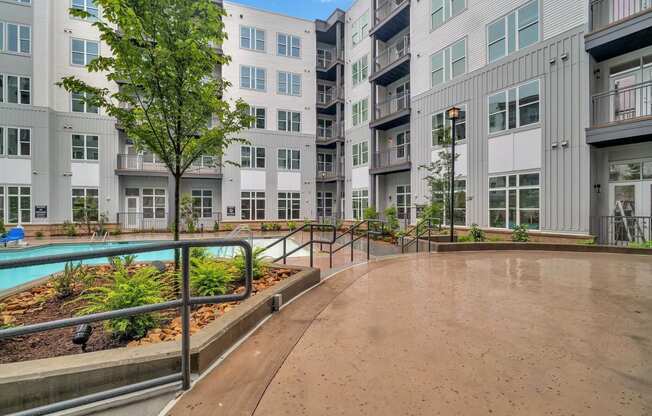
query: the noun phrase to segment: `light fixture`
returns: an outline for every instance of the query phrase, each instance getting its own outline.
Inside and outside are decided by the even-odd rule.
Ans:
[[[447,110],[447,118],[450,120],[458,120],[460,116],[460,109],[457,107],[451,107],[451,108]]]
[[[594,184],[594,186],[593,187],[597,194],[600,194],[601,192],[601,184]]]
[[[88,324],[83,324],[78,326],[73,334],[72,338],[72,342],[77,345],[80,345],[83,352],[86,352],[86,346],[89,339],[93,331],[92,325]]]

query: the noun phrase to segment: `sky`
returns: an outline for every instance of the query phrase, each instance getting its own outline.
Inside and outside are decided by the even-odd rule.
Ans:
[[[230,0],[236,3],[238,3],[262,9],[280,13],[309,20],[320,19],[326,19],[336,7],[346,11],[352,2],[352,0]]]

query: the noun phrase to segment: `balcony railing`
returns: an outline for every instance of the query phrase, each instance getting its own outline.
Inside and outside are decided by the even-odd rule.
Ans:
[[[142,155],[119,154],[117,160],[117,170],[140,172],[167,172],[168,168],[164,163],[156,161],[152,158]],[[202,162],[192,165],[185,173],[199,175],[203,174],[210,175],[221,174],[221,166],[216,163],[206,163]]]
[[[317,104],[326,105],[333,103],[336,100],[344,100],[344,88],[340,86],[341,87],[337,87],[333,86],[323,91],[318,91],[316,96]]]
[[[379,5],[376,10],[376,25],[380,23],[390,16],[394,10],[398,9],[398,8],[408,0],[387,0],[385,1],[381,1]]]
[[[373,158],[373,167],[374,169],[391,167],[401,165],[410,162],[410,143],[392,147],[388,149],[374,153]]]
[[[626,246],[632,244],[640,244],[652,241],[652,217],[632,216],[604,216],[602,217],[593,218],[594,223],[592,228],[597,237],[597,244],[609,245]]]
[[[320,140],[325,140],[323,141],[329,140],[333,138],[343,137],[343,123],[334,123],[329,127],[317,127],[317,139]]]
[[[399,112],[410,108],[410,92],[406,91],[386,101],[376,104],[376,121],[381,119],[392,115]]]
[[[652,8],[652,2],[649,0],[592,0],[590,6],[590,25],[591,31],[596,31],[627,18],[636,14]]]
[[[376,72],[378,72],[398,61],[409,53],[410,45],[410,37],[406,35],[388,47],[383,51],[376,57]]]
[[[626,121],[631,121],[652,116],[652,81],[647,81],[642,83],[597,94],[592,97],[592,127],[606,125]]]
[[[326,54],[322,55],[317,54],[316,65],[318,69],[327,69],[331,67],[335,63],[337,59],[342,60],[344,59],[344,51],[337,51],[335,47],[331,49],[326,49]]]
[[[121,212],[117,214],[117,223],[122,230],[129,231],[166,231],[169,227],[168,212],[158,212],[158,210],[154,210],[148,213],[138,212]]]
[[[335,167],[331,167],[332,170],[325,170],[317,171],[317,179],[325,180],[330,179],[334,179],[337,177],[337,173],[334,168]]]

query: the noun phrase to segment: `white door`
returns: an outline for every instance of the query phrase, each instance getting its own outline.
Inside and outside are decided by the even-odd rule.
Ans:
[[[620,121],[639,117],[641,112],[640,103],[640,94],[635,87],[639,81],[639,76],[640,72],[629,73],[612,77],[611,82],[614,93],[611,105],[611,117],[610,121]]]
[[[126,228],[133,229],[139,228],[139,198],[134,196],[127,196],[126,199],[126,219],[124,225]]]
[[[610,200],[610,209],[613,219],[610,223],[610,233],[616,242],[624,242],[637,241],[641,233],[641,225],[636,217],[640,217],[643,214],[641,184],[640,182],[630,183],[612,183],[609,190]]]

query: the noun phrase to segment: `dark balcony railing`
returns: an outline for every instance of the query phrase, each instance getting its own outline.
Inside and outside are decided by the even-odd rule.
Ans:
[[[388,100],[381,102],[376,105],[376,121],[381,119],[410,108],[410,92],[406,91]]]
[[[317,104],[323,105],[327,105],[332,103],[336,100],[344,100],[344,88],[342,87],[331,86],[323,91],[318,91],[316,96]]]
[[[317,55],[316,65],[318,69],[327,69],[331,67],[335,63],[337,59],[342,60],[344,59],[344,50],[337,51],[335,47],[330,49],[325,49],[326,53],[322,55]]]
[[[167,172],[168,168],[164,163],[156,161],[152,158],[142,155],[119,154],[117,158],[117,170],[140,172]],[[221,173],[221,167],[219,163],[209,160],[213,158],[207,158],[207,160],[201,160],[191,165],[186,172],[186,174],[205,175],[216,175]]]
[[[385,150],[374,153],[373,158],[373,169],[386,168],[394,166],[398,166],[410,162],[410,143],[402,145],[394,146]]]
[[[642,83],[597,94],[592,97],[592,127],[605,125],[627,121],[631,121],[652,116],[652,81],[647,81]]]
[[[387,0],[385,1],[380,1],[378,6],[376,10],[376,17],[375,21],[376,25],[382,22],[388,17],[397,9],[408,0]]]
[[[385,50],[379,53],[375,60],[376,64],[376,72],[382,71],[385,68],[391,65],[407,55],[409,53],[410,45],[410,37],[406,35],[386,48]]]
[[[317,139],[319,140],[326,141],[334,138],[343,137],[343,123],[334,123],[328,127],[323,127],[317,126]]]
[[[337,177],[337,173],[334,168],[335,167],[331,167],[332,170],[328,170],[318,171],[317,174],[317,179],[326,180],[330,179],[334,179]]]
[[[598,244],[608,245],[627,246],[633,243],[640,244],[652,241],[652,217],[632,216],[604,216],[593,218],[594,223],[592,227],[592,232],[596,234]]]
[[[591,31],[596,31],[634,15],[652,8],[652,2],[648,0],[592,0],[590,6],[590,27]]]
[[[117,223],[122,230],[129,231],[165,231],[169,229],[169,218],[167,212],[160,212],[160,210],[154,210],[146,213],[140,212],[121,212],[117,214]]]

